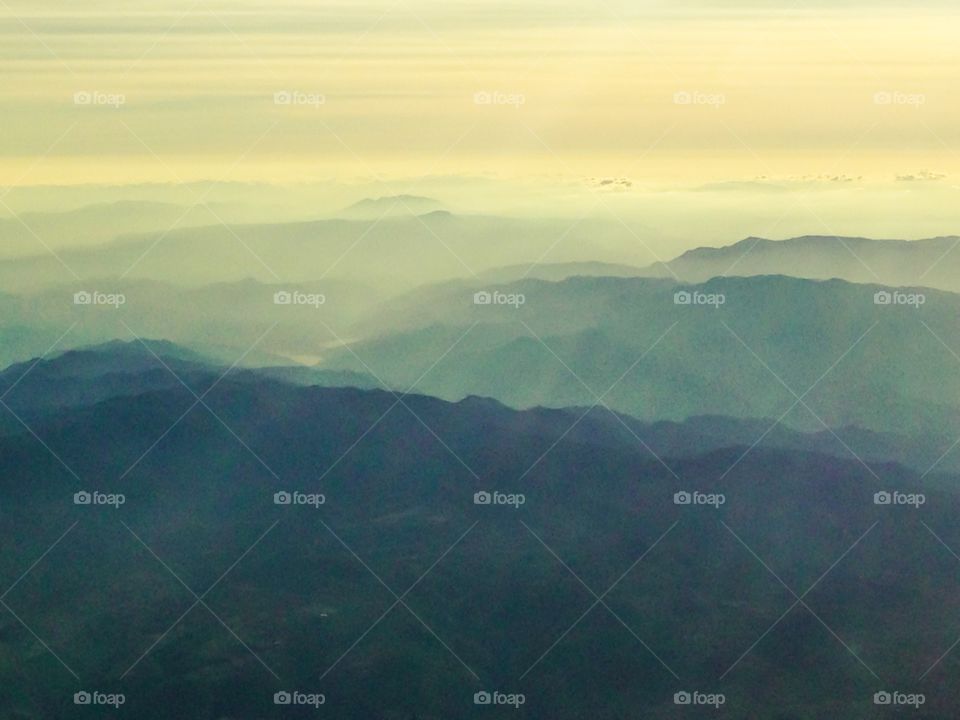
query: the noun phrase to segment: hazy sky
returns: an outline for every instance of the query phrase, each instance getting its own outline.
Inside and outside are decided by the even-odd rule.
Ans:
[[[153,0],[148,1],[2,0],[0,4],[0,184],[25,184],[213,179],[293,181],[447,174],[512,178],[628,178],[636,187],[750,180],[764,176],[784,181],[825,176],[891,181],[898,175],[949,181],[960,158],[959,9],[957,2],[728,2],[710,1],[459,1]]]

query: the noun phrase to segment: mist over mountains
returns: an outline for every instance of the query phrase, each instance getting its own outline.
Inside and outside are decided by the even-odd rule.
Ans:
[[[338,219],[151,229],[59,255],[0,260],[0,543],[0,574],[9,579],[0,627],[0,708],[14,718],[76,718],[72,695],[81,685],[123,692],[128,717],[295,718],[273,696],[289,688],[324,695],[322,711],[348,718],[403,720],[487,716],[476,693],[522,694],[515,717],[675,718],[684,691],[723,694],[711,717],[894,716],[872,699],[888,687],[926,693],[923,717],[950,717],[957,693],[941,680],[955,670],[955,522],[960,472],[960,297],[950,277],[951,238],[911,242],[805,238],[696,250],[658,266],[643,246],[622,254],[624,227],[591,218],[581,224],[453,214],[426,198],[385,196],[354,205]]]
[[[582,2],[219,0],[0,0],[0,720],[956,720],[960,703],[960,109],[957,0]]]
[[[960,241],[956,236],[904,241],[835,236],[807,236],[778,240],[750,237],[723,247],[699,247],[672,259],[656,257],[656,230],[609,215],[592,215],[577,220],[452,213],[443,202],[429,197],[404,194],[363,199],[319,219],[264,223],[248,219],[264,212],[253,205],[201,203],[197,205],[127,200],[86,206],[63,212],[33,211],[0,220],[0,235],[5,253],[0,263],[0,282],[6,291],[23,292],[74,279],[117,278],[196,284],[257,279],[261,281],[315,282],[319,276],[373,283],[395,293],[421,285],[479,275],[505,281],[530,275],[558,280],[575,274],[668,277],[695,284],[717,276],[789,275],[814,279],[836,279],[893,286],[922,286],[957,292],[960,262],[954,250]]]
[[[591,405],[600,398],[612,408],[638,418],[679,420],[701,414],[780,418],[788,425],[809,430],[855,426],[880,432],[901,432],[906,417],[910,426],[949,445],[960,435],[956,380],[959,361],[950,349],[960,347],[955,320],[960,309],[957,295],[926,290],[922,307],[875,304],[875,294],[889,292],[877,286],[772,277],[714,279],[701,285],[681,286],[672,281],[629,278],[574,278],[558,283],[531,280],[494,288],[504,296],[524,296],[523,305],[476,305],[473,285],[446,286],[441,294],[425,296],[419,308],[401,307],[408,328],[333,351],[324,366],[341,369],[364,368],[394,387],[412,382],[449,348],[419,388],[452,400],[471,394],[495,397],[515,407]],[[677,292],[724,298],[717,306],[677,304]],[[383,328],[395,320],[386,315]]]
[[[668,265],[682,279],[645,277],[651,268],[602,262],[504,265],[469,279],[452,279],[407,290],[377,282],[376,274],[356,273],[295,284],[266,280],[210,281],[209,264],[197,263],[195,279],[179,251],[187,253],[190,237],[209,244],[211,228],[172,231],[153,248],[128,239],[82,253],[97,279],[24,290],[13,287],[1,299],[2,364],[26,361],[55,347],[61,350],[120,339],[161,338],[195,349],[213,361],[246,366],[275,366],[310,381],[405,389],[429,370],[418,386],[423,391],[453,401],[472,395],[490,397],[514,407],[589,407],[597,403],[647,423],[710,416],[774,422],[809,433],[834,431],[854,456],[874,445],[860,433],[877,433],[897,445],[912,443],[911,463],[953,464],[950,451],[960,431],[955,351],[960,345],[954,320],[960,307],[953,293],[867,282],[836,258],[848,249],[839,239],[803,238],[775,243],[750,239],[731,247],[687,252]],[[376,254],[381,264],[406,241],[390,234],[403,227],[427,243],[436,228],[452,223],[489,238],[491,217],[437,217],[431,210],[426,218],[406,215],[366,224],[368,235],[351,244],[344,235],[331,246],[330,229],[353,226],[342,220],[280,226],[268,245],[271,259],[297,256],[298,274],[316,276],[316,264],[291,251],[309,246],[317,257],[344,250],[361,262]],[[856,240],[849,247],[871,260],[886,257],[879,269],[908,276],[939,251],[942,261],[928,276],[950,263],[951,238],[916,242]],[[111,278],[110,271],[143,250],[142,272],[168,279]],[[76,305],[75,295],[92,291],[122,296],[118,306]],[[851,271],[861,282],[808,280],[795,277],[820,271]],[[0,262],[0,270],[26,284],[36,279],[20,260]],[[524,298],[519,306],[476,304],[475,292]],[[732,276],[687,284],[686,276],[706,276],[739,257]],[[876,304],[876,294],[923,297],[923,305]],[[678,293],[724,299],[720,305],[678,305]],[[409,246],[391,270],[403,265],[431,275]],[[397,205],[398,198],[378,198],[368,206]],[[229,228],[219,227],[223,243],[237,242]],[[251,238],[262,226],[237,226]],[[230,275],[230,265],[220,263],[214,275]],[[782,271],[776,275],[751,275],[766,267]],[[492,233],[507,253],[507,234]],[[227,256],[254,258],[240,247]]]
[[[352,327],[384,300],[385,292],[366,284],[332,280],[318,283],[263,283],[248,279],[242,281],[185,287],[163,282],[140,280],[100,280],[56,286],[35,294],[0,296],[3,318],[0,335],[5,341],[0,348],[0,357],[8,363],[41,353],[65,333],[58,347],[78,347],[114,339],[128,340],[136,336],[160,338],[191,345],[209,355],[233,362],[242,355],[249,365],[289,364],[293,357],[307,365],[316,362],[326,347],[351,336]],[[76,304],[75,297],[85,299],[94,292],[116,301],[112,304]]]
[[[405,210],[402,214],[379,213],[376,218],[319,220],[268,224],[216,224],[202,227],[176,228],[130,237],[105,245],[61,252],[54,258],[37,243],[37,256],[0,261],[0,287],[13,292],[28,292],[42,286],[70,281],[104,278],[144,279],[190,285],[256,279],[262,282],[315,282],[320,278],[359,280],[397,293],[420,284],[455,278],[517,262],[518,257],[528,257],[531,264],[543,258],[587,262],[603,256],[622,262],[639,257],[644,264],[655,259],[646,249],[623,249],[631,231],[615,220],[591,219],[575,225],[564,219],[535,220],[479,215],[455,215],[444,212],[410,213],[399,203],[389,199],[372,201]]]
[[[317,317],[335,333],[325,333],[320,323],[293,322],[297,329],[256,359],[263,365],[274,355],[317,362],[326,347],[398,331],[434,313],[429,304],[472,282],[479,287],[538,279],[557,282],[576,277],[655,277],[698,285],[714,277],[777,275],[815,279],[841,279],[860,284],[957,290],[956,238],[902,241],[807,237],[781,241],[748,239],[722,249],[701,248],[664,263],[654,263],[647,246],[632,235],[633,230],[611,219],[589,218],[573,224],[565,220],[535,220],[476,215],[456,215],[428,210],[440,203],[424,197],[404,196],[426,213],[418,216],[391,195],[356,204],[384,211],[375,219],[333,219],[291,223],[210,225],[166,228],[153,233],[131,234],[124,224],[155,222],[134,203],[97,206],[65,214],[91,215],[94,228],[99,207],[116,215],[109,225],[123,237],[84,248],[0,260],[1,363],[24,360],[44,352],[77,317],[69,301],[75,292],[121,293],[130,300],[122,310],[133,314],[138,334],[186,343],[205,343],[204,351],[226,357],[238,346],[243,352],[267,326],[262,320],[286,321],[261,303],[281,291],[321,295],[327,300]],[[68,347],[130,336],[105,317],[89,313]],[[3,221],[19,232],[30,232],[15,219]],[[157,204],[165,212],[178,206]],[[71,222],[74,234],[86,232]]]
[[[171,203],[152,202],[118,201],[113,203],[87,206],[62,212],[25,212],[11,218],[0,218],[0,247],[3,257],[40,255],[46,250],[61,251],[68,248],[103,245],[120,236],[167,230],[166,228],[216,224],[215,211],[204,208],[191,210]]]

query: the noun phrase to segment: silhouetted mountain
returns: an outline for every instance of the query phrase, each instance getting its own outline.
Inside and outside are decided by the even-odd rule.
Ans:
[[[0,414],[0,434],[24,432],[23,422],[29,425],[54,419],[67,410],[90,406],[106,400],[187,386],[200,396],[228,373],[238,382],[258,382],[270,378],[296,385],[343,386],[377,388],[376,381],[362,373],[327,371],[300,366],[279,366],[247,370],[222,366],[214,360],[167,341],[149,340],[117,341],[65,352],[48,359],[37,359],[13,365],[0,372],[0,396],[12,412]]]
[[[192,352],[165,341],[146,340],[142,343],[114,341],[99,346],[69,351],[50,359],[38,359],[13,365],[0,372],[0,393],[8,407],[29,424],[41,420],[49,419],[72,407],[88,406],[110,398],[139,394],[152,390],[171,388],[179,384],[178,377],[189,379],[199,374],[208,375],[214,372],[214,365]],[[23,427],[18,420],[5,412],[0,421],[0,429],[9,432],[23,432]]]
[[[837,278],[859,283],[873,283],[894,286],[923,286],[956,292],[960,291],[960,252],[953,252],[960,243],[960,237],[942,237],[912,241],[826,236],[805,236],[779,241],[751,237],[729,246],[717,248],[705,247],[692,250],[667,263],[650,266],[647,271],[657,276],[676,276],[687,282],[700,283],[717,276],[745,276],[778,274],[815,279]]]
[[[53,419],[67,409],[77,409],[117,397],[129,396],[186,385],[200,395],[226,375],[239,382],[261,382],[267,378],[294,385],[378,389],[379,383],[369,374],[294,366],[280,366],[231,370],[212,359],[166,341],[147,340],[107,343],[16,364],[0,372],[0,396],[18,416],[0,415],[0,431],[7,434],[23,432],[22,419],[29,424]],[[781,425],[771,428],[772,419],[742,419],[720,416],[695,416],[683,422],[646,422],[602,408],[572,407],[553,410],[542,408],[532,411],[537,420],[529,424],[557,433],[568,429],[569,438],[591,444],[629,447],[639,442],[660,457],[678,457],[736,446],[749,446],[759,439],[764,447],[800,450],[850,458],[850,449],[830,431],[798,432]],[[883,434],[847,427],[841,433],[856,446],[863,458],[874,463],[898,462],[924,471],[938,444],[922,436]],[[496,401],[473,397],[470,403],[485,403],[488,410],[506,418],[505,407]],[[939,469],[960,471],[960,458],[946,457]],[[520,420],[513,431],[524,436],[526,420]],[[521,412],[516,418],[529,417]]]
[[[941,545],[960,546],[960,497],[921,485],[916,475],[894,465],[871,466],[800,451],[736,447],[658,461],[641,444],[608,435],[565,434],[569,411],[514,412],[488,400],[471,398],[455,404],[415,395],[402,400],[387,392],[297,387],[268,380],[227,376],[199,404],[182,385],[71,410],[18,435],[0,438],[0,575],[8,579],[0,625],[0,708],[6,718],[77,718],[71,696],[81,688],[126,694],[122,714],[147,720],[176,716],[205,720],[288,717],[290,708],[273,704],[274,692],[325,693],[324,714],[353,719],[487,717],[492,708],[473,703],[476,692],[524,693],[525,703],[509,714],[522,718],[676,718],[675,692],[723,692],[726,701],[711,718],[889,715],[871,701],[884,688],[927,693],[924,716],[949,718],[960,696],[951,682],[960,658],[949,654],[922,681],[918,679],[956,639],[957,560]],[[874,504],[874,492],[926,493],[921,508]],[[274,504],[274,492],[324,493],[322,505]],[[74,492],[123,493],[123,505],[74,504]],[[474,504],[475,492],[523,493],[523,505]],[[720,506],[675,504],[675,492],[722,493]],[[956,487],[956,478],[939,478],[938,485]]]

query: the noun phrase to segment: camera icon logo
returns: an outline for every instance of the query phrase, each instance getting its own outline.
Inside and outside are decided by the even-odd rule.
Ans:
[[[286,491],[280,491],[274,494],[274,503],[277,505],[290,505],[292,502],[292,494]]]
[[[474,294],[473,299],[475,305],[490,305],[492,302],[492,296],[490,292],[484,291],[479,291]]]
[[[480,105],[490,105],[493,101],[493,97],[491,93],[487,91],[479,91],[474,93],[473,99],[475,104]]]
[[[891,293],[887,291],[879,291],[874,294],[874,305],[890,305],[892,301],[893,297]]]
[[[73,303],[76,305],[90,305],[92,302],[92,296],[90,292],[84,291],[80,291],[73,294]]]
[[[274,304],[279,305],[288,305],[292,304],[292,300],[293,298],[291,293],[286,291],[279,291],[274,294]]]
[[[490,492],[485,491],[481,491],[474,494],[474,504],[479,505],[490,505],[492,502],[492,496]]]
[[[674,103],[680,105],[688,105],[692,104],[693,100],[692,94],[688,91],[679,91],[674,93],[673,100]]]
[[[91,504],[92,500],[92,494],[86,491],[81,491],[74,494],[73,498],[74,504],[79,505],[87,505]]]
[[[673,497],[674,504],[679,505],[687,505],[691,504],[692,500],[692,494],[686,491],[681,491],[675,493]]]
[[[291,705],[293,698],[290,692],[284,691],[280,691],[275,693],[273,698],[274,704],[279,705]]]
[[[892,700],[892,694],[886,691],[879,691],[874,694],[873,699],[874,704],[879,705],[887,705],[891,704]]]
[[[877,505],[890,505],[892,501],[892,496],[890,492],[885,491],[881,491],[874,494],[874,503]]]
[[[292,93],[288,91],[279,91],[274,93],[274,103],[277,105],[290,105],[292,102]]]
[[[674,694],[674,703],[678,705],[687,705],[691,704],[692,700],[691,693],[685,691],[681,691]]]
[[[73,698],[74,704],[79,705],[88,705],[92,703],[92,697],[90,693],[86,691],[81,691],[74,694]]]
[[[490,692],[485,691],[481,691],[474,694],[474,704],[479,705],[488,705],[492,703],[492,696]]]
[[[686,291],[679,291],[674,294],[674,304],[679,305],[690,305],[692,301],[692,296],[690,292]]]

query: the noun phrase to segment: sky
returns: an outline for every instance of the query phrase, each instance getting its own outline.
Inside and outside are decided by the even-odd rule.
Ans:
[[[459,201],[489,210],[507,209],[520,191],[540,213],[587,207],[592,193],[617,193],[617,204],[644,193],[721,191],[739,193],[754,207],[755,194],[790,187],[849,193],[857,209],[891,192],[919,215],[952,218],[959,158],[960,4],[945,1],[877,2],[667,0],[445,1],[169,0],[0,0],[0,185],[9,187],[219,181],[283,184],[320,183],[394,191],[416,189],[426,178],[447,177],[450,187],[470,187]]]

